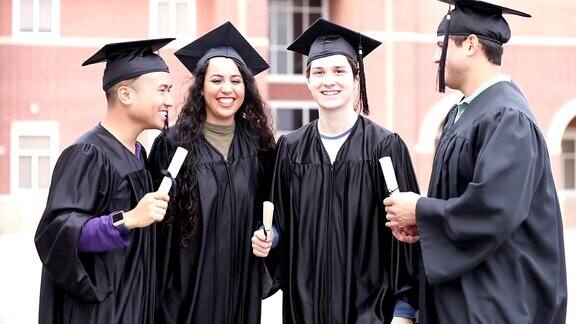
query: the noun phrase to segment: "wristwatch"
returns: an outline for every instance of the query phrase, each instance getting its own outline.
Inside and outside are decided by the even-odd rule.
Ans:
[[[111,214],[113,226],[122,234],[126,234],[129,230],[128,229],[125,225],[124,215],[124,211],[120,210],[122,211],[116,211]]]

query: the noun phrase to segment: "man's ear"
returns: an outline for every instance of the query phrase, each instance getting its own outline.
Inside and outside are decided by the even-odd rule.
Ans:
[[[127,86],[123,85],[118,88],[117,93],[118,100],[124,105],[128,106],[132,104],[134,100],[135,94],[134,90]]]
[[[468,52],[467,55],[469,56],[473,56],[480,48],[480,43],[478,37],[475,35],[473,34],[469,36],[467,40],[468,42],[468,49],[467,47]]]

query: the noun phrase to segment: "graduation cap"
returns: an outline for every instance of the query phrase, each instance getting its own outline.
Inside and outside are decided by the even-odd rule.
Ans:
[[[231,58],[239,64],[246,68],[254,75],[266,70],[270,67],[266,62],[233,25],[232,23],[226,22],[189,44],[175,52],[176,56],[192,74],[200,66],[210,59],[216,57],[222,57]]]
[[[364,114],[369,114],[364,71],[363,58],[372,52],[381,42],[357,32],[331,22],[321,18],[317,20],[296,39],[287,49],[304,55],[308,57],[307,64],[316,59],[328,56],[341,54],[354,60],[358,61],[359,67],[360,87],[363,109]]]
[[[143,74],[154,72],[169,72],[167,65],[161,57],[154,53],[176,38],[163,38],[159,39],[142,40],[107,44],[96,53],[84,62],[82,66],[103,62],[107,62],[103,77],[103,89],[105,91],[118,82],[136,77]]]
[[[483,1],[475,0],[438,0],[440,1],[449,4],[448,12],[444,17],[439,26],[437,32],[437,36],[444,36],[441,58],[439,64],[438,79],[440,92],[445,92],[445,78],[444,74],[449,36],[453,35],[462,36],[467,36],[474,34],[479,38],[497,45],[501,46],[510,40],[511,34],[510,28],[502,14],[510,14],[525,17],[532,17],[529,14],[519,11],[494,4]],[[455,9],[451,10],[454,5]]]

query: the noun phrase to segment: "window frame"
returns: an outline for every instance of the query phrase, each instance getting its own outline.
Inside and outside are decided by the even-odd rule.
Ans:
[[[60,0],[51,0],[51,29],[49,32],[39,31],[40,18],[39,7],[40,0],[31,0],[33,3],[32,31],[21,31],[21,0],[12,0],[12,33],[13,37],[24,38],[40,38],[44,39],[47,37],[54,38],[60,36]]]
[[[283,135],[285,135],[297,129],[290,130],[286,131],[282,131],[278,130],[278,125],[277,123],[278,119],[277,114],[278,110],[285,110],[298,109],[302,110],[302,126],[300,127],[307,125],[310,121],[310,110],[315,109],[319,111],[319,109],[316,102],[312,100],[308,101],[286,101],[274,100],[270,101],[270,105],[275,123],[274,126],[275,134],[277,138]]]
[[[50,160],[49,175],[50,179],[58,157],[60,136],[59,133],[59,123],[55,121],[15,121],[11,123],[10,152],[10,189],[11,193],[20,193],[47,192],[49,188],[38,188],[38,158],[41,156],[48,156]],[[21,136],[46,136],[50,138],[50,147],[47,149],[20,149],[19,144],[19,140]],[[20,188],[20,171],[19,158],[22,156],[32,156],[31,167],[31,188]]]
[[[270,0],[268,1],[269,27],[269,39],[270,39],[268,51],[270,67],[269,79],[275,82],[302,83],[305,81],[299,79],[304,73],[292,73],[294,60],[293,61],[294,52],[288,51],[286,49],[283,45],[275,45],[274,39],[277,39],[276,28],[271,28],[274,22],[272,12],[273,9],[285,9],[288,15],[287,24],[287,29],[289,33],[287,36],[287,42],[286,46],[299,35],[293,35],[294,26],[292,17],[295,12],[301,12],[304,17],[308,17],[310,13],[319,13],[322,18],[328,17],[329,13],[329,0],[321,0],[321,7],[317,12],[311,8],[309,4],[310,0],[302,0],[304,5],[298,6],[294,6],[294,0],[285,0],[286,2],[282,4],[274,3]],[[275,51],[286,52],[287,54],[287,73],[277,73],[277,63],[275,57]],[[308,22],[309,25],[314,22]]]
[[[156,38],[167,37],[186,37],[195,38],[197,31],[197,0],[149,0],[149,31],[150,37]],[[176,3],[187,3],[187,14],[188,20],[194,21],[188,25],[188,29],[185,34],[177,34],[176,27],[177,20],[175,19],[176,9]],[[160,33],[158,26],[159,20],[158,3],[168,3],[169,7],[169,17],[170,23],[167,34]]]

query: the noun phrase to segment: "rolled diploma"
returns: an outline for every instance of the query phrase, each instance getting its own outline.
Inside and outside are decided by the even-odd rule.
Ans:
[[[391,158],[388,155],[379,159],[380,164],[389,193],[391,195],[399,190],[397,181]]]
[[[188,151],[182,147],[178,147],[168,167],[168,171],[173,178],[177,178],[176,177],[188,153]],[[161,183],[157,192],[164,194],[168,194],[172,185],[172,180],[168,177],[164,177]]]
[[[264,201],[263,204],[263,224],[266,232],[269,232],[272,228],[273,215],[274,207],[273,203],[269,201]]]

